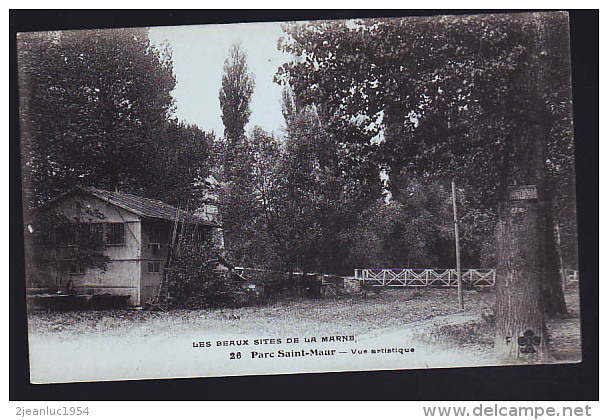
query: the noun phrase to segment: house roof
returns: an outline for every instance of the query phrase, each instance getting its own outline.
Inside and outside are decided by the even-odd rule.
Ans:
[[[141,217],[146,218],[158,219],[183,222],[191,224],[195,224],[211,226],[218,226],[217,223],[207,220],[168,204],[161,201],[142,197],[122,192],[114,192],[90,187],[88,188],[79,188],[74,191],[81,191],[90,194],[103,201],[107,202],[131,212]],[[51,204],[48,201],[44,206]]]
[[[158,200],[149,199],[126,193],[118,192],[112,192],[95,188],[86,188],[84,190],[100,199],[130,211],[142,217],[184,222],[194,224],[200,224],[213,226],[217,226],[217,224],[196,216],[193,214]]]

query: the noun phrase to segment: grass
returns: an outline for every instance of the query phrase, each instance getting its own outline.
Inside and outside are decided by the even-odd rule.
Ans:
[[[415,336],[423,342],[443,343],[445,345],[454,345],[467,351],[491,355],[495,337],[495,321],[482,313],[482,318],[476,321],[439,325],[430,331]],[[549,347],[555,360],[573,361],[581,359],[580,316],[580,307],[578,287],[574,286],[567,289],[565,296],[566,305],[570,314],[565,317],[547,319],[547,328],[549,336]]]
[[[133,310],[50,312],[34,312],[29,315],[29,331],[35,334],[52,334],[67,338],[81,335],[138,333],[143,335],[165,333],[188,328],[243,332],[254,331],[287,334],[298,331],[314,334],[340,334],[344,333],[359,334],[385,328],[401,327],[405,324],[429,319],[433,317],[458,313],[456,290],[432,289],[419,290],[399,289],[384,291],[378,295],[370,293],[365,300],[358,296],[343,297],[336,299],[298,299],[275,303],[271,305],[219,310],[176,310],[165,312],[156,312]],[[487,313],[493,304],[494,294],[465,291],[467,313],[476,314]]]

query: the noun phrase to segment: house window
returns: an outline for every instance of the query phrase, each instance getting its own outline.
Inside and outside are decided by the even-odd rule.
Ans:
[[[148,272],[151,273],[159,273],[160,271],[160,262],[158,261],[152,261],[148,262]]]
[[[57,227],[56,230],[57,245],[62,246],[72,246],[76,244],[76,231],[77,229],[75,225],[63,225]]]
[[[160,229],[151,228],[149,232],[149,243],[152,244],[158,244],[163,243],[163,240],[162,235]]]
[[[72,262],[70,265],[70,274],[81,275],[85,274],[86,272],[86,268],[83,263],[79,262]]]
[[[59,226],[55,228],[56,243],[60,246],[93,245],[103,243],[104,237],[104,226],[101,224],[80,223],[78,224],[68,224]],[[52,236],[48,235],[49,242]],[[124,241],[124,228],[123,230],[123,243]],[[120,235],[114,235],[118,239]]]
[[[95,244],[100,244],[104,242],[104,225],[100,223],[89,224],[89,233],[91,241]]]
[[[106,226],[106,245],[125,245],[125,228],[124,223],[107,223]]]
[[[46,244],[47,245],[52,245],[53,243],[53,229],[49,226],[45,224],[44,224],[40,227],[39,232],[36,232],[36,228],[34,226],[34,233],[38,233],[40,236],[42,243]]]

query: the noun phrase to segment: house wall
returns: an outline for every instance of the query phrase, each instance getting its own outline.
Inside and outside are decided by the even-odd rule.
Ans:
[[[108,293],[116,295],[130,295],[129,301],[130,305],[141,305],[140,283],[141,273],[141,221],[139,216],[92,196],[83,194],[68,196],[53,205],[53,211],[67,217],[75,223],[124,223],[124,245],[106,245],[103,253],[110,258],[105,271],[95,268],[86,268],[84,273],[78,274],[71,274],[70,247],[51,244],[43,250],[43,258],[49,261],[48,274],[44,280],[45,286],[55,287],[64,290],[71,285],[77,292],[87,294],[99,294]]]
[[[80,293],[92,295],[100,294],[123,295],[129,295],[129,305],[138,306],[141,304],[141,295],[139,286],[140,280],[140,267],[139,260],[112,260],[107,263],[107,268],[105,272],[97,268],[88,268],[85,275],[72,274],[68,274],[69,279],[73,281],[75,290]]]
[[[173,222],[163,221],[142,220],[142,253],[140,270],[141,274],[141,302],[144,303],[153,297],[157,294],[164,275],[164,269],[166,265],[169,251],[174,224]],[[214,233],[217,229],[206,226],[199,225],[196,229],[200,229],[202,237],[210,236],[215,240]],[[158,271],[154,272],[150,270],[150,265],[158,263]],[[152,232],[156,232],[155,238],[151,239]],[[153,242],[160,239],[161,237],[161,242]],[[181,232],[181,225],[177,230]]]
[[[73,224],[99,224],[104,231],[108,223],[120,223],[124,225],[124,244],[106,244],[101,252],[109,258],[105,269],[84,267],[83,272],[73,273],[75,245],[57,244],[57,233],[46,246],[42,246],[41,260],[49,266],[35,271],[37,275],[28,277],[28,288],[32,294],[38,288],[55,288],[63,291],[73,289],[80,293],[91,295],[99,294],[130,295],[129,304],[135,306],[142,305],[157,294],[164,275],[174,223],[166,220],[141,219],[138,215],[83,192],[68,195],[54,202],[50,211],[64,216]],[[223,241],[220,229],[206,226],[199,226],[207,235],[211,235],[220,247]]]
[[[144,303],[156,295],[163,277],[165,264],[166,264],[172,233],[173,223],[165,221],[153,221],[143,220],[141,226],[142,240],[140,268],[141,276],[141,301]],[[159,272],[154,272],[150,270],[150,264],[158,263]]]

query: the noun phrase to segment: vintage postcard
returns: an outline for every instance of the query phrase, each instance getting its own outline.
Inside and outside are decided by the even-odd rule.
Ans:
[[[22,32],[17,35],[20,133],[22,168],[30,382],[46,383],[484,366],[580,362],[581,354],[569,29],[567,12],[423,16],[163,27]]]

